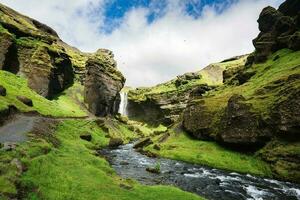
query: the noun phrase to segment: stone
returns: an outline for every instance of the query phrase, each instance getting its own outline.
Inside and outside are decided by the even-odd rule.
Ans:
[[[136,143],[135,142],[134,148],[142,148],[150,145],[154,143],[153,142],[150,137],[149,137],[142,139]]]
[[[0,86],[0,96],[6,96],[7,92],[6,93],[6,88],[1,85]]]
[[[79,135],[81,136],[79,137],[83,140],[89,141],[89,143],[92,139],[92,135],[88,133],[86,134]]]
[[[2,147],[1,150],[4,151],[12,151],[16,149],[18,145],[17,143],[9,142],[4,142]]]
[[[123,141],[121,138],[110,138],[109,145],[109,147],[114,148],[119,147],[117,146],[123,145],[124,142]]]
[[[146,170],[147,171],[151,173],[158,174],[160,174],[160,169],[159,168],[155,168],[147,167]]]
[[[183,114],[183,128],[189,133],[197,139],[210,140],[211,138],[210,134],[212,133],[212,119],[214,115],[206,105],[204,100],[201,100],[197,102],[192,102],[188,105]]]
[[[252,150],[258,148],[262,146],[269,141],[272,135],[270,131],[259,115],[259,114],[252,112],[252,105],[247,103],[245,98],[241,95],[235,95],[231,96],[228,102],[227,107],[224,115],[221,120],[219,129],[216,140],[228,146],[245,150]]]
[[[117,114],[120,101],[120,97],[119,93],[123,87],[125,82],[125,79],[120,72],[116,70],[114,65],[113,56],[109,54],[109,57],[102,58],[94,57],[87,60],[86,66],[87,70],[85,82],[84,93],[84,99],[85,103],[87,103],[89,111],[97,116],[103,117],[111,115]]]
[[[32,100],[27,97],[23,96],[17,96],[17,99],[23,103],[24,104],[30,107],[34,106],[33,105],[33,104]]]
[[[161,149],[159,145],[155,144],[153,147],[153,149],[160,151]]]
[[[299,6],[300,4],[298,0],[288,0],[281,4],[278,10],[274,8],[269,6],[263,9],[260,15],[258,20],[260,33],[253,41],[255,48],[254,57],[249,57],[247,63],[250,64],[254,62],[256,63],[263,62],[267,59],[269,55],[278,50],[285,48],[289,48],[296,51],[300,49],[299,29],[300,27],[300,17]]]

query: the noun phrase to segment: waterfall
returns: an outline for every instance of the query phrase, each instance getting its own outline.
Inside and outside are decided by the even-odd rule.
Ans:
[[[119,110],[118,112],[122,115],[127,116],[127,106],[128,100],[127,96],[128,98],[128,93],[126,92],[121,92],[120,94],[121,98],[120,107],[119,105]]]

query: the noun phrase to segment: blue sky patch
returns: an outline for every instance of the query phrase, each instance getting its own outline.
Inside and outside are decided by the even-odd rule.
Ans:
[[[139,8],[147,8],[149,11],[147,18],[148,23],[150,24],[164,15],[165,13],[168,2],[167,0],[111,0],[106,2],[104,14],[105,18],[103,27],[101,27],[102,31],[108,34],[120,26],[124,17],[126,13],[132,9]],[[183,8],[187,15],[194,17],[196,19],[201,16],[204,6],[213,6],[218,13],[221,13],[233,3],[238,0],[182,0],[178,6],[184,6]]]

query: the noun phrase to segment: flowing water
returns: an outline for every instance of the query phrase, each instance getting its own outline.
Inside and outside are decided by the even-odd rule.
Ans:
[[[120,107],[119,105],[119,110],[118,112],[122,115],[127,116],[127,111],[128,97],[128,93],[126,92],[121,92],[120,94],[121,98]]]
[[[143,184],[151,185],[160,184],[174,185],[186,191],[192,192],[211,200],[300,200],[300,186],[295,184],[257,177],[235,173],[225,171],[211,168],[168,159],[158,158],[150,158],[137,152],[133,148],[133,144],[129,144],[121,146],[117,149],[105,149],[100,152],[107,157],[112,166],[121,177],[126,178],[133,178]],[[160,162],[161,174],[153,174],[146,171],[145,169],[150,166],[154,166]]]

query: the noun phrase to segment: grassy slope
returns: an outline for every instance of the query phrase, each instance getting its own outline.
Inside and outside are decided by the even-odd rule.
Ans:
[[[261,176],[271,176],[271,172],[267,164],[256,157],[233,151],[227,149],[220,146],[214,142],[202,141],[190,138],[185,132],[176,133],[171,130],[171,135],[166,141],[162,143],[158,143],[159,136],[153,141],[160,146],[161,150],[155,150],[152,145],[151,145],[145,149],[164,157],[194,163],[201,164],[217,168],[222,169],[244,173],[248,173]]]
[[[4,97],[0,96],[0,110],[8,109],[8,106],[13,105],[23,112],[33,111],[37,111],[42,114],[45,115],[60,117],[70,116],[75,117],[82,117],[87,115],[85,111],[76,103],[73,96],[68,94],[74,94],[77,89],[78,91],[79,85],[74,83],[74,86],[65,91],[64,95],[59,96],[56,100],[50,101],[44,98],[33,91],[29,88],[28,88],[26,79],[17,76],[8,72],[0,70],[0,85],[4,86],[7,90],[7,96]],[[17,95],[25,96],[33,100],[33,107],[29,107],[19,101],[16,97]]]
[[[5,160],[9,161],[14,157],[21,157],[22,161],[27,165],[28,169],[22,177],[20,184],[21,188],[31,191],[26,195],[27,199],[53,199],[57,200],[74,199],[100,199],[115,200],[126,199],[130,200],[139,199],[164,199],[168,200],[183,199],[200,199],[200,197],[180,190],[172,187],[164,186],[143,186],[132,180],[123,180],[118,177],[113,170],[105,160],[105,159],[94,155],[96,149],[107,145],[108,141],[103,131],[97,127],[95,122],[83,120],[69,120],[60,123],[54,135],[60,141],[60,145],[56,147],[44,140],[35,138],[19,147],[16,152],[10,152],[8,153],[0,152],[1,161]],[[1,163],[1,172],[7,172],[0,176],[0,194],[5,192],[13,194],[17,191],[12,181],[16,179],[16,169],[8,166]],[[80,133],[85,133],[88,132],[92,133],[93,138],[92,142],[88,142],[84,141],[79,138]],[[128,186],[127,190],[120,185]]]
[[[145,100],[147,96],[164,93],[174,92],[178,93],[193,89],[194,88],[199,85],[204,84],[212,85],[217,86],[222,84],[222,81],[221,74],[217,73],[217,71],[239,66],[244,65],[246,60],[247,56],[244,56],[239,59],[222,63],[216,63],[209,66],[198,72],[197,72],[201,78],[199,79],[189,80],[187,84],[182,85],[178,87],[176,87],[175,83],[177,78],[176,78],[165,83],[159,84],[155,86],[151,87],[138,88],[138,90],[134,90],[130,88],[129,98],[136,101],[140,100],[141,101]],[[210,67],[213,66],[215,67]]]
[[[285,49],[272,54],[267,62],[261,64],[257,64],[248,69],[250,71],[256,71],[256,75],[251,78],[248,82],[240,86],[230,85],[220,86],[217,90],[206,93],[204,100],[210,111],[217,113],[212,121],[213,123],[218,121],[219,116],[223,113],[229,98],[234,94],[242,94],[247,98],[248,102],[253,104],[254,111],[260,113],[267,118],[273,104],[281,98],[286,98],[278,93],[287,87],[291,87],[295,89],[300,87],[299,80],[289,85],[285,84],[283,87],[279,87],[264,94],[258,95],[256,91],[266,86],[272,86],[274,81],[281,79],[285,80],[290,74],[300,74],[300,52],[295,52]],[[196,163],[203,164],[214,167],[224,169],[231,170],[244,173],[248,173],[265,176],[269,176],[272,174],[268,165],[256,156],[247,155],[225,149],[213,142],[209,142],[194,140],[184,133],[178,134],[172,134],[168,140],[160,145],[162,150],[158,151],[153,148],[153,144],[146,149],[165,157]],[[274,149],[270,148],[262,151],[263,154],[267,152],[271,155],[269,157],[287,154],[299,155],[300,149],[299,143],[293,143],[289,142],[284,145],[280,145]],[[285,167],[279,164],[274,169],[282,176],[288,176]],[[276,56],[280,58],[274,60]]]

